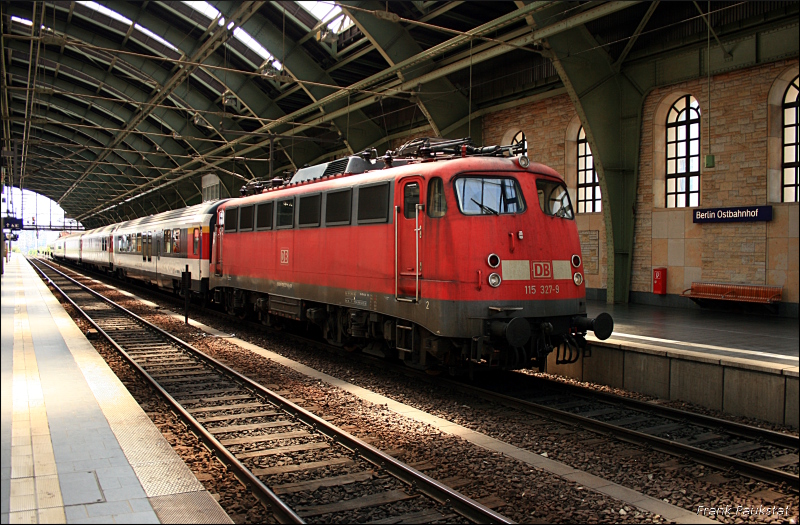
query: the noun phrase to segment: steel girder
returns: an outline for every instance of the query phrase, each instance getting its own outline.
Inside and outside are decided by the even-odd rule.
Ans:
[[[424,51],[401,24],[379,19],[371,13],[366,13],[360,9],[372,11],[380,11],[385,7],[374,1],[352,2],[352,7],[358,7],[358,10],[350,8],[347,4],[342,5],[343,10],[358,26],[391,67],[409,58],[424,55]],[[419,86],[415,96],[417,105],[427,119],[435,136],[442,137],[441,130],[447,128],[470,113],[469,102],[447,78],[442,77]],[[397,71],[398,78],[402,81],[409,82],[435,69],[436,66],[430,58],[419,63],[413,70]]]

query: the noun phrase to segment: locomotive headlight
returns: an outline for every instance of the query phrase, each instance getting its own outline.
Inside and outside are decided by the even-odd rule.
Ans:
[[[500,262],[500,258],[498,255],[493,253],[488,256],[487,261],[488,265],[492,268],[496,268],[499,266]]]
[[[576,286],[580,286],[583,282],[583,277],[581,273],[580,272],[576,272],[573,276],[573,280]]]
[[[528,157],[524,155],[521,155],[518,159],[519,166],[524,169],[528,167],[530,162]]]
[[[571,261],[572,265],[576,268],[580,267],[581,263],[581,259],[579,255],[576,254],[572,256]]]
[[[491,273],[488,277],[488,281],[489,285],[495,288],[497,287],[501,284],[502,280],[499,274],[495,273]]]

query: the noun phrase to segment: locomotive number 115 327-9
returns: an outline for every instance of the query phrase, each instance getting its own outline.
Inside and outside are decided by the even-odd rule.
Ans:
[[[524,286],[524,293],[527,295],[537,295],[537,287],[539,294],[543,295],[560,294],[560,289],[559,285],[547,284],[549,285],[536,285]]]

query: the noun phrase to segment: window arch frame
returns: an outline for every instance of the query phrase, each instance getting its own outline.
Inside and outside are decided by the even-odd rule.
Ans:
[[[584,127],[581,124],[576,135],[576,155],[577,163],[576,167],[577,211],[578,214],[592,213],[602,213],[602,198],[598,175],[595,166],[592,152],[585,133]],[[587,207],[591,209],[587,212]],[[590,163],[591,167],[587,167]]]
[[[800,97],[800,74],[791,80],[784,91],[781,107],[781,141],[782,145],[781,152],[781,173],[780,177],[781,189],[780,194],[781,202],[788,203],[795,203],[800,202]],[[787,182],[787,174],[793,172],[793,182]],[[786,101],[792,91],[794,91],[794,101]],[[787,201],[787,193],[793,193],[793,199]],[[787,161],[787,153],[793,155],[793,159]],[[791,114],[793,122],[787,123],[787,118]],[[791,134],[787,133],[791,129]]]
[[[666,112],[665,125],[665,195],[664,206],[668,209],[698,207],[700,203],[700,178],[701,174],[700,157],[702,114],[699,101],[693,96],[687,93],[678,97]]]

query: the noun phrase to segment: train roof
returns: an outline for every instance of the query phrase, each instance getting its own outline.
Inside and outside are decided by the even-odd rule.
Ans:
[[[456,141],[439,141],[452,146],[436,150],[430,146],[426,149],[416,148],[415,153],[422,149],[424,153],[398,159],[392,158],[389,154],[379,159],[372,158],[365,152],[359,156],[351,156],[299,170],[287,184],[280,184],[263,190],[257,185],[255,194],[249,196],[244,190],[242,198],[230,199],[223,207],[235,206],[274,197],[353,186],[357,184],[367,184],[414,174],[424,176],[436,173],[446,176],[461,173],[488,171],[503,172],[525,172],[563,179],[557,171],[546,165],[531,161],[525,156],[501,156],[512,147],[493,146],[480,148],[466,145],[466,138]]]

